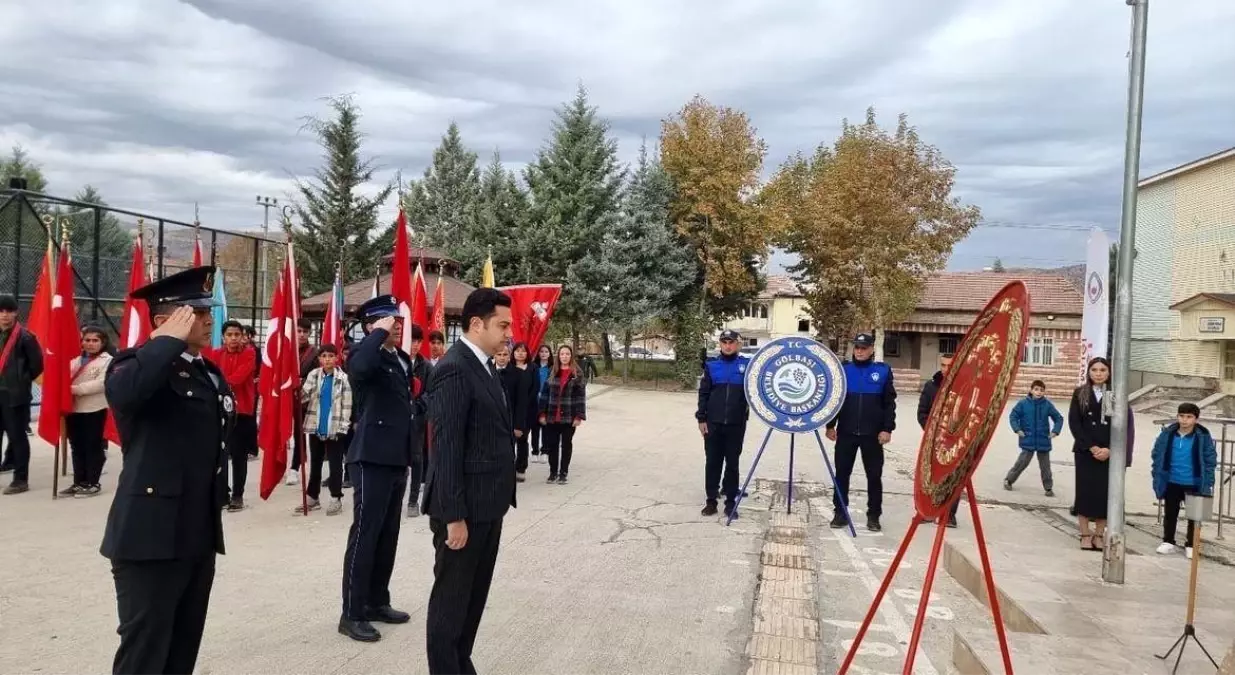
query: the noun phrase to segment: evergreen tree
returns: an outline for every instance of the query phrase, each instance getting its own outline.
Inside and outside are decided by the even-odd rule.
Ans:
[[[21,145],[12,147],[10,157],[0,160],[0,179],[3,179],[3,185],[7,188],[9,178],[25,178],[27,182],[26,190],[37,192],[45,192],[47,188],[47,182],[39,165],[30,159],[28,152]]]
[[[467,149],[463,144],[457,123],[452,122],[434,152],[432,162],[420,180],[410,182],[401,202],[415,236],[414,245],[434,247],[463,262],[470,255],[468,238],[473,229],[480,192],[480,174],[477,163],[477,154]],[[470,276],[473,272],[466,264],[464,270]],[[479,270],[475,270],[475,277],[479,279]]]
[[[617,218],[618,202],[625,172],[618,166],[616,141],[608,137],[608,124],[597,116],[596,108],[588,104],[586,90],[580,85],[575,98],[559,110],[549,141],[524,173],[531,199],[528,275],[537,281],[566,283],[557,311],[558,316],[571,325],[576,336],[594,312],[585,300],[597,297],[603,286],[595,286],[593,275],[583,274],[581,268],[602,259],[598,251],[605,234],[613,229]],[[572,266],[576,273],[575,283],[567,282]]]
[[[308,118],[305,126],[315,133],[324,151],[325,166],[315,170],[315,182],[297,181],[298,198],[294,208],[300,222],[291,234],[297,249],[297,261],[306,294],[328,290],[333,281],[336,263],[341,262],[345,281],[368,277],[373,273],[371,262],[380,254],[373,237],[380,208],[394,189],[394,185],[383,186],[374,197],[362,196],[362,187],[372,180],[375,169],[372,159],[362,159],[360,151],[362,135],[359,129],[360,111],[349,96],[330,99],[331,119]]]
[[[98,248],[100,257],[126,260],[130,258],[134,239],[133,235],[125,230],[120,220],[109,211],[101,208],[98,212]],[[92,209],[86,210],[71,208],[64,211],[71,214],[71,227],[70,238],[75,257],[86,252],[92,252],[95,248],[94,222],[96,212]],[[91,185],[87,185],[72,198],[79,202],[106,207],[107,203],[97,189]]]
[[[992,272],[1000,273],[1004,273],[1006,270],[1001,258],[996,257],[993,262],[991,268]]]
[[[527,282],[526,267],[529,254],[525,246],[528,236],[526,229],[529,204],[527,195],[515,175],[504,168],[496,151],[491,161],[482,174],[475,216],[456,256],[463,265],[465,280],[476,285],[480,282],[482,266],[487,256],[492,253],[496,281],[499,286]]]

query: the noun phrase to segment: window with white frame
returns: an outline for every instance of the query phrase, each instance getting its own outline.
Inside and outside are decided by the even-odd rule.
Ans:
[[[743,306],[742,315],[745,318],[768,319],[768,309],[767,305],[756,303],[751,303]]]
[[[1052,366],[1054,359],[1054,341],[1052,337],[1031,336],[1027,341],[1023,349],[1022,360],[1023,364],[1029,365]]]

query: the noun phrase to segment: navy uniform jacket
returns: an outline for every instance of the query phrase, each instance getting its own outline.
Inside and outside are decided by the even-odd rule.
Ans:
[[[359,462],[398,467],[411,466],[414,446],[413,416],[422,413],[412,399],[411,383],[412,365],[408,355],[397,349],[392,352],[382,347],[389,333],[381,329],[375,329],[350,351],[348,376],[353,389],[353,399],[356,419],[351,443],[346,458],[348,463]]]
[[[839,435],[852,435],[873,436],[883,432],[891,433],[895,429],[896,407],[896,392],[894,387],[892,370],[885,362],[865,361],[845,361],[844,368],[847,389],[845,400],[837,417],[826,425],[828,429],[836,428]]]
[[[159,560],[180,559],[225,552],[221,516],[226,494],[226,444],[235,422],[235,399],[220,370],[206,359],[206,368],[217,376],[219,387],[181,356],[186,349],[185,341],[162,335],[139,347],[120,352],[109,365],[104,388],[122,441],[123,465],[107,521],[100,553],[111,560]]]
[[[749,410],[745,394],[744,384],[746,372],[750,362],[750,358],[738,353],[729,359],[722,355],[708,359],[705,363],[698,393],[697,421],[713,424],[745,424],[749,417]]]
[[[427,396],[431,423],[434,431],[424,495],[425,513],[446,523],[464,520],[471,522],[499,521],[516,502],[515,461],[513,423],[500,378],[491,374],[466,344],[457,341],[433,369]]]

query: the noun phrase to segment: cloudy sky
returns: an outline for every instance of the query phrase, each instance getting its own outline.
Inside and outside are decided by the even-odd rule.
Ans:
[[[324,112],[323,96],[351,93],[363,110],[367,149],[383,168],[382,179],[421,173],[449,120],[459,122],[466,142],[485,158],[496,148],[512,169],[528,161],[542,143],[556,109],[582,80],[631,160],[642,136],[656,137],[660,122],[696,93],[748,112],[769,147],[767,174],[789,155],[835,139],[842,117],[858,118],[873,103],[889,125],[901,111],[959,167],[959,196],[981,207],[988,222],[955,250],[952,269],[978,269],[1000,255],[1007,265],[1046,267],[1081,261],[1088,226],[1118,230],[1130,11],[1122,0],[869,0],[854,2],[702,0],[625,0],[425,3],[390,0],[43,0],[0,5],[0,148],[20,144],[43,166],[53,193],[68,195],[90,182],[115,205],[189,221],[199,201],[203,224],[231,229],[251,228],[262,222],[255,195],[289,196],[293,176],[308,174],[320,159],[313,137],[301,131],[302,116]],[[1142,174],[1152,173],[1234,145],[1235,2],[1228,0],[1158,0],[1151,6]]]

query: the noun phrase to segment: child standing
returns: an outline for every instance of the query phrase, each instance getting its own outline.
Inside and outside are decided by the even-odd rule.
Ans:
[[[549,483],[566,484],[573,453],[573,439],[577,428],[586,418],[586,390],[582,377],[576,372],[573,349],[565,345],[559,348],[557,360],[553,366],[552,371],[539,396],[539,422],[543,426],[544,450],[547,454],[550,467]]]
[[[322,479],[322,463],[324,458],[329,464],[328,488],[331,496],[327,509],[327,516],[338,515],[341,511],[344,441],[351,424],[352,393],[347,375],[337,367],[338,355],[335,346],[327,344],[320,348],[317,358],[319,367],[309,372],[302,387],[302,402],[305,410],[304,427],[309,432],[310,474],[307,489],[310,510],[320,508],[319,498]],[[300,513],[299,505],[294,512]]]
[[[1053,497],[1053,478],[1049,454],[1052,448],[1052,441],[1063,429],[1063,416],[1045,396],[1047,387],[1040,379],[1031,383],[1030,393],[1015,406],[1010,416],[1010,425],[1019,438],[1020,454],[1004,481],[1005,490],[1011,490],[1013,485],[1036,455],[1039,466],[1042,484],[1046,497]]]
[[[1175,534],[1180,507],[1186,496],[1192,494],[1212,496],[1214,487],[1217,461],[1216,447],[1210,432],[1198,423],[1200,410],[1195,404],[1185,403],[1178,407],[1177,422],[1162,429],[1153,447],[1151,476],[1156,497],[1163,501],[1163,543],[1156,549],[1159,554],[1170,554],[1177,550]],[[1195,523],[1188,520],[1185,553],[1188,558],[1192,557],[1192,546]]]

